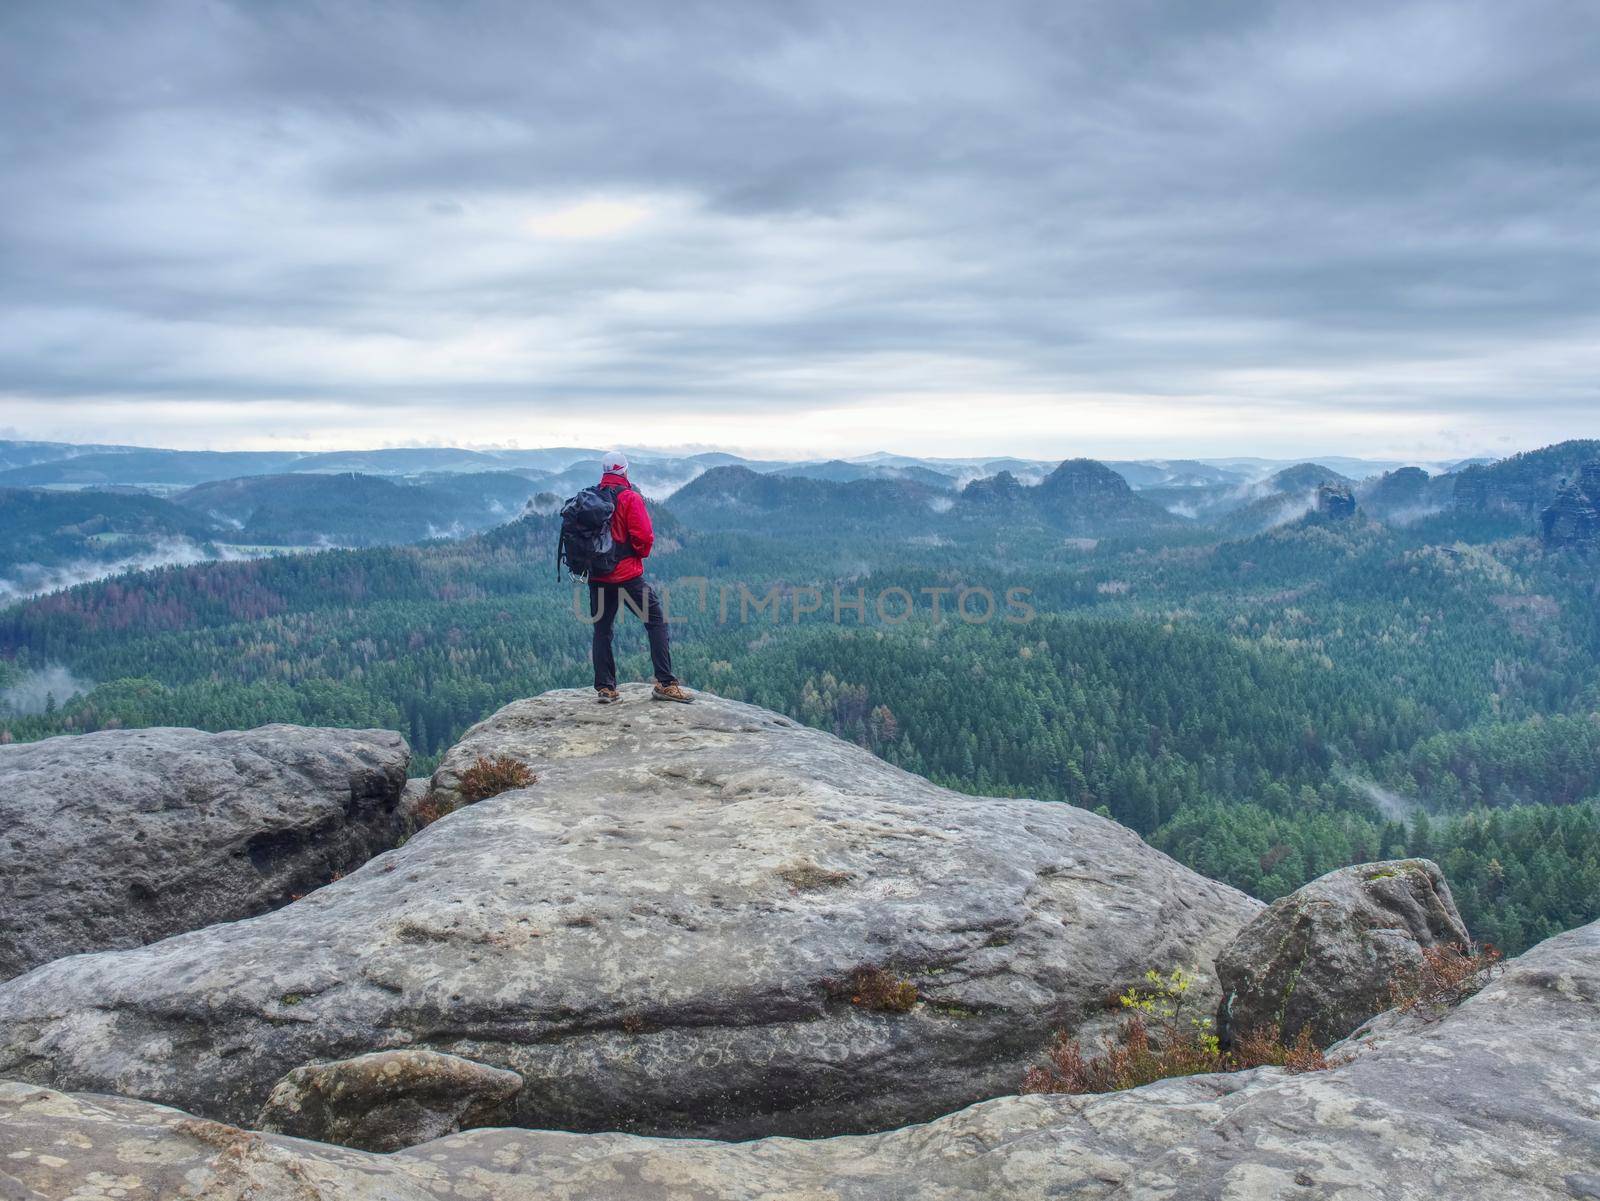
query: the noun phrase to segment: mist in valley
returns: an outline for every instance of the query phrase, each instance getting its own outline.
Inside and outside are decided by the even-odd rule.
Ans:
[[[57,705],[73,696],[87,693],[93,689],[94,681],[77,675],[63,665],[52,665],[30,672],[18,681],[0,691],[0,715],[13,716],[26,716],[45,713],[53,700]]]

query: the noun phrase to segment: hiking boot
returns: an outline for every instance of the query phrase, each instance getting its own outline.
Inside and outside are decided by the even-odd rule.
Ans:
[[[653,689],[653,699],[689,703],[693,701],[692,695],[682,688],[677,681],[668,684],[656,683]]]
[[[609,704],[619,702],[621,699],[620,692],[614,687],[602,687],[596,689],[598,703],[603,704]]]

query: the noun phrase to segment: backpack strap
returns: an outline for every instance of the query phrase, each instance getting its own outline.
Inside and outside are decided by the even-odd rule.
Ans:
[[[633,490],[630,483],[626,482],[621,486],[614,485],[600,490],[609,494],[615,508],[622,493]],[[622,557],[632,557],[631,541],[625,537],[623,541],[615,544],[619,549],[626,552]]]

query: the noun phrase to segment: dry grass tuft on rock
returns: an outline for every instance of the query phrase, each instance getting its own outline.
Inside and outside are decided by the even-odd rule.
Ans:
[[[850,977],[849,990],[851,1003],[865,1009],[882,1012],[907,1013],[914,1007],[918,999],[918,991],[915,985],[880,967],[857,968]]]
[[[803,860],[781,866],[776,874],[798,891],[812,891],[842,885],[852,878],[849,872],[827,869],[807,860]]]
[[[458,790],[463,804],[476,803],[515,789],[526,787],[536,782],[537,776],[523,763],[507,755],[498,755],[493,757],[479,756],[472,765],[460,773]]]

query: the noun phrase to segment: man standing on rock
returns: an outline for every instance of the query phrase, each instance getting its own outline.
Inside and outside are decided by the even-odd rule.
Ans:
[[[619,701],[613,646],[613,627],[624,597],[628,608],[643,620],[648,638],[655,680],[653,695],[655,699],[687,703],[693,699],[672,673],[668,628],[657,594],[643,578],[643,559],[649,556],[653,545],[653,529],[644,500],[627,479],[628,461],[620,451],[608,451],[601,459],[600,489],[616,490],[611,525],[612,541],[632,551],[610,573],[589,577],[590,619],[593,624],[592,650],[595,688],[602,705]]]

